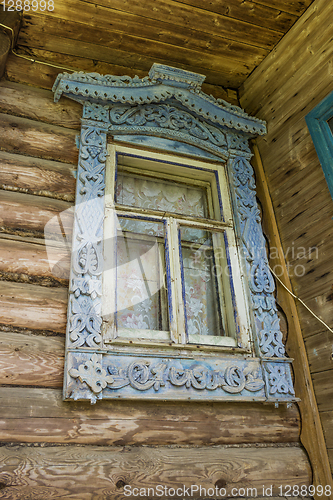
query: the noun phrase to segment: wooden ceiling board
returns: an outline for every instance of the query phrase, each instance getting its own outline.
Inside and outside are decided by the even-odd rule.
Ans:
[[[279,31],[285,33],[294,23],[298,19],[297,15],[291,14],[269,6],[259,4],[250,0],[230,0],[223,2],[220,0],[211,0],[208,2],[204,2],[201,0],[178,0],[178,1],[187,5],[191,5],[208,11],[213,12],[269,29]]]
[[[178,51],[183,48],[199,52],[199,56],[205,51],[212,55],[242,62],[246,58],[248,66],[258,65],[269,52],[268,50],[233,41],[222,37],[213,37],[206,33],[195,31],[189,28],[173,31],[172,26],[168,26],[164,23],[148,20],[138,23],[136,16],[115,12],[112,16],[112,24],[105,22],[105,18],[103,15],[99,27],[91,26],[87,27],[77,20],[75,22],[70,19],[58,18],[43,15],[25,16],[20,33],[21,37],[19,43],[22,44],[23,35],[28,38],[31,32],[38,31],[44,31],[47,36],[48,32],[53,35],[62,33],[65,38],[71,38],[79,41],[83,40],[108,46],[124,43],[124,37],[131,38],[135,37],[145,40],[164,43],[175,47],[169,47],[170,51],[177,47]],[[123,45],[123,51],[127,46]]]
[[[255,3],[266,6],[278,9],[282,11],[290,13],[298,16],[302,15],[305,10],[309,7],[313,0],[254,0]]]
[[[62,54],[73,56],[76,58],[86,58],[97,61],[109,63],[113,65],[121,65],[125,67],[125,74],[128,72],[126,68],[140,69],[147,75],[150,68],[154,62],[172,65],[201,74],[207,74],[206,79],[207,83],[218,85],[223,81],[227,87],[233,88],[237,88],[244,79],[248,72],[248,68],[241,63],[227,65],[225,60],[220,64],[216,64],[207,56],[201,56],[201,61],[198,61],[194,54],[189,51],[184,50],[180,52],[176,51],[168,57],[165,57],[165,48],[163,44],[155,46],[155,50],[149,57],[141,55],[133,51],[129,52],[119,49],[82,41],[78,42],[72,39],[68,39],[60,36],[44,35],[40,33],[36,33],[36,37],[29,37],[29,47],[52,52],[57,53],[58,57],[54,60],[58,64],[63,64]],[[133,47],[137,50],[138,46],[143,52],[147,51],[148,44],[143,40],[132,40]],[[22,47],[24,47],[25,42],[23,36],[22,41]],[[32,55],[31,49],[28,53]],[[81,63],[77,62],[76,67]]]
[[[76,71],[93,65],[96,69],[102,65],[120,68],[115,74],[147,74],[153,62],[157,62],[204,74],[208,84],[237,90],[252,72],[266,57],[295,22],[312,0],[287,1],[283,0],[254,0],[211,0],[204,2],[199,0],[99,0],[56,0],[54,11],[23,12],[23,22],[16,49],[18,53],[35,55],[42,52],[50,54],[52,62],[60,65],[64,64],[64,57],[73,64]]]
[[[149,19],[164,25],[164,29],[171,31],[187,28],[231,40],[267,49],[273,48],[284,33],[251,24],[240,20],[231,18],[179,3],[178,1],[154,0],[112,0],[99,0],[98,4],[85,0],[73,0],[69,2],[65,0],[57,0],[56,8],[52,13],[47,11],[38,11],[38,14],[28,14],[33,15],[43,15],[81,22],[97,27],[108,26],[112,31],[112,22],[113,16],[120,12],[134,16],[142,26],[143,32],[142,36],[145,37],[145,20]],[[126,16],[123,14],[124,23],[126,27]]]

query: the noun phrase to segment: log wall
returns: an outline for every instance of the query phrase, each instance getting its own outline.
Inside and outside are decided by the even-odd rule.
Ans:
[[[151,487],[161,484],[171,487],[199,484],[207,488],[216,486],[226,487],[229,495],[232,488],[258,487],[258,496],[263,496],[262,485],[272,486],[272,494],[277,497],[280,485],[309,485],[312,479],[309,461],[300,444],[299,437],[301,423],[297,406],[275,406],[256,403],[193,403],[102,401],[95,405],[62,401],[62,386],[69,261],[67,253],[54,236],[54,250],[52,266],[60,262],[57,272],[50,268],[44,238],[44,225],[73,205],[77,152],[74,141],[80,125],[81,108],[74,102],[63,99],[55,105],[51,91],[40,88],[40,79],[45,73],[30,69],[28,83],[26,75],[20,80],[16,71],[16,83],[4,79],[0,84],[1,141],[0,162],[0,396],[0,480],[1,498],[15,499],[32,498],[111,499],[124,498],[123,489],[124,485]],[[72,222],[70,214],[63,221],[68,231]],[[15,69],[11,60],[11,72]]]
[[[308,306],[332,328],[333,324],[333,296],[332,289],[333,267],[332,257],[333,203],[305,121],[305,116],[325,97],[333,90],[333,81],[331,21],[333,14],[333,4],[324,0],[316,0],[275,49],[253,73],[241,88],[240,101],[246,111],[268,121],[268,135],[257,140],[278,224],[282,245],[294,291]],[[306,347],[316,397],[333,470],[333,389],[332,378],[333,374],[332,351],[333,335],[301,305],[297,303],[298,311]],[[274,263],[276,251],[271,247],[271,262]]]

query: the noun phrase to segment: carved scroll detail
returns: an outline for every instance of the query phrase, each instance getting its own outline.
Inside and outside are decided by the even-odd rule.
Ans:
[[[106,132],[94,127],[82,127],[81,142],[78,168],[77,193],[74,226],[74,235],[70,284],[69,318],[68,327],[69,333],[68,342],[71,347],[97,347],[101,341],[101,296],[102,284],[101,277],[103,270],[103,257],[102,253],[103,235],[104,203],[103,199],[105,184],[104,180],[106,153]]]
[[[179,363],[174,364],[168,360],[158,361],[150,363],[140,360],[132,362],[123,368],[118,368],[111,364],[106,364],[107,368],[103,368],[95,353],[91,359],[80,364],[77,369],[73,368],[69,371],[72,378],[79,378],[81,382],[85,382],[93,392],[100,393],[105,387],[116,390],[129,386],[138,391],[146,391],[152,388],[157,392],[163,387],[170,388],[170,386],[189,389],[214,391],[219,389],[230,394],[240,394],[244,389],[254,393],[259,391],[265,386],[258,369],[254,368],[251,364],[243,366],[230,365],[220,370],[198,365],[187,368],[182,367]]]
[[[147,125],[158,127],[167,130],[184,133],[201,140],[209,142],[217,147],[227,146],[226,135],[216,127],[210,124],[186,111],[181,110],[174,106],[163,104],[149,104],[151,105],[134,106],[120,105],[110,108],[110,122],[114,125],[127,125],[131,127],[143,127]]]
[[[236,208],[245,257],[254,314],[256,322],[257,336],[257,346],[262,356],[267,357],[280,357],[285,355],[285,350],[282,340],[274,295],[275,285],[274,280],[269,268],[264,238],[261,226],[260,213],[257,203],[253,170],[248,160],[242,157],[237,157],[230,161],[232,183],[234,188]]]

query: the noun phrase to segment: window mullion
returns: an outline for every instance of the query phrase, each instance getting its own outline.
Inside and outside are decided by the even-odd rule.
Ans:
[[[171,338],[174,342],[186,344],[185,315],[182,293],[181,272],[179,248],[178,227],[177,221],[172,217],[167,218],[167,234],[170,268],[169,280],[171,307],[172,312],[170,315],[170,326]]]
[[[104,235],[104,267],[105,265],[103,276],[103,300],[102,313],[104,325],[104,331],[103,336],[104,342],[108,342],[117,337],[115,316],[116,310],[116,268],[117,248],[116,244],[117,240],[116,236],[117,226],[116,228],[117,219],[115,210],[111,208],[105,208]]]

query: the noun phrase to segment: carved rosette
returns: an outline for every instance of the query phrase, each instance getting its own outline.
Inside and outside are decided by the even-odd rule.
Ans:
[[[279,324],[275,299],[273,293],[275,289],[275,283],[268,264],[266,247],[261,225],[260,213],[256,199],[256,192],[253,169],[246,157],[238,156],[229,161],[229,168],[231,172],[231,180],[233,188],[240,236],[243,244],[243,252],[248,276],[256,329],[256,346],[262,357],[285,357],[285,350]]]
[[[79,159],[77,177],[76,205],[75,210],[72,253],[72,264],[71,268],[67,342],[69,347],[75,348],[84,347],[97,348],[101,342],[101,305],[103,256],[102,251],[103,239],[104,204],[106,145],[106,132],[97,126],[83,126],[81,132]]]

